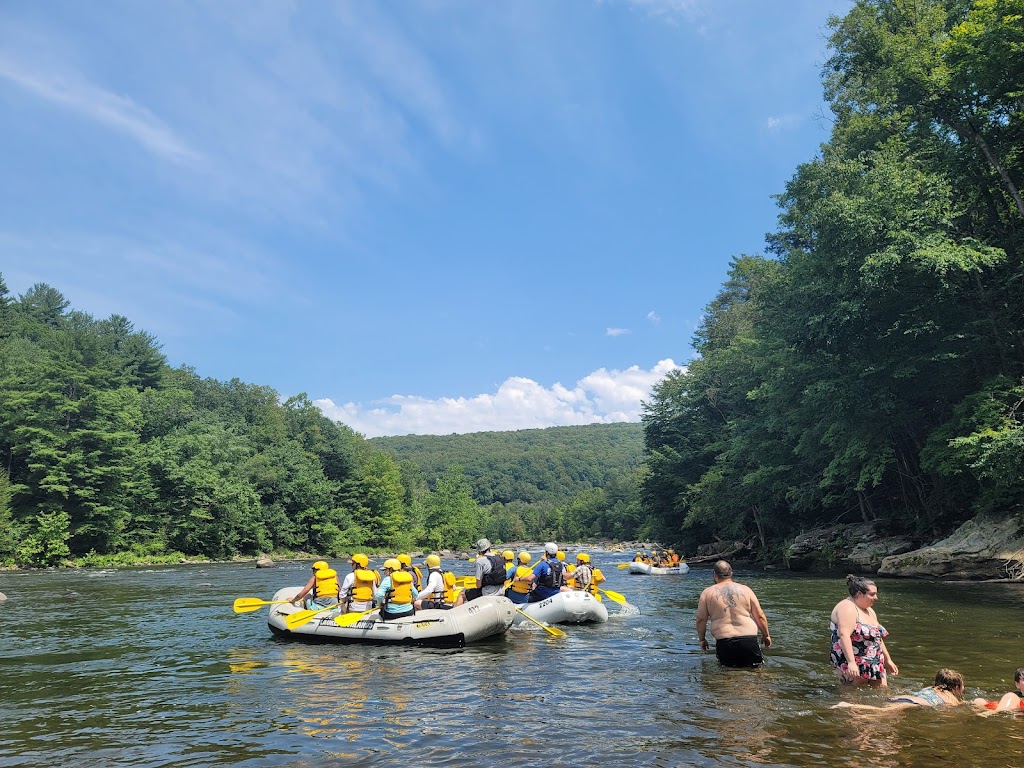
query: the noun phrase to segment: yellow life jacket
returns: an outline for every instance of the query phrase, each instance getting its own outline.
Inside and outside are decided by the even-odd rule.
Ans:
[[[411,574],[409,575],[413,577],[413,584],[419,592],[422,588],[423,580],[422,573],[418,566],[406,566],[403,564],[401,571]]]
[[[337,597],[340,585],[338,580],[336,570],[328,568],[319,570],[315,572],[315,583],[313,589],[313,597]]]
[[[402,605],[407,605],[413,602],[412,592],[413,586],[413,578],[412,574],[406,571],[399,570],[391,573],[391,588],[388,592],[386,600],[387,604]]]
[[[456,596],[455,594],[456,578],[453,572],[449,571],[443,573],[445,589],[444,599],[446,603],[450,604],[454,603]]]
[[[576,583],[574,575],[576,568],[573,564],[565,565],[565,585],[572,589],[576,589]]]
[[[598,593],[599,585],[607,580],[606,579],[600,569],[592,566],[592,578],[587,590],[596,596]]]
[[[354,571],[355,579],[351,591],[351,600],[355,602],[368,602],[373,600],[373,595],[374,589],[377,583],[375,573],[367,569],[360,568]]]
[[[516,592],[522,594],[526,594],[530,592],[533,584],[529,582],[518,581],[517,579],[529,577],[533,572],[531,568],[527,566],[520,565],[516,569],[513,580],[511,585],[511,589]]]

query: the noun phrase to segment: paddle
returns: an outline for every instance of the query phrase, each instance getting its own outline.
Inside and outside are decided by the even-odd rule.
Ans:
[[[622,563],[617,565],[617,569],[622,570],[627,568],[632,564],[630,563]]]
[[[516,608],[516,612],[520,614],[532,622],[536,624],[555,637],[562,637],[566,636],[566,633],[554,627],[549,626],[535,619],[520,609]]]
[[[286,618],[285,622],[288,630],[293,630],[307,623],[317,615],[326,611],[340,607],[336,604],[315,610],[305,610],[290,614]]]
[[[266,601],[259,598],[251,597],[243,597],[235,600],[233,606],[234,612],[239,613],[251,612],[257,610],[261,607],[268,605],[282,604],[292,602],[288,600],[270,601]]]
[[[598,587],[597,591],[605,595],[614,602],[621,604],[627,604],[626,598],[622,594],[612,591],[599,588]]]
[[[359,621],[365,616],[380,610],[377,608],[374,608],[361,612],[343,614],[335,617],[335,621],[338,626],[344,627],[349,626]]]

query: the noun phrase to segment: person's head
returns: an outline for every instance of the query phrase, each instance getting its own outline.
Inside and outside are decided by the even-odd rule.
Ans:
[[[559,561],[564,562],[566,556],[564,551],[558,550],[556,552],[556,557]]]
[[[578,553],[576,560],[577,560],[577,563],[590,563],[590,556],[586,553]]]
[[[436,554],[430,554],[425,559],[424,563],[428,568],[435,569],[440,569],[440,557]]]
[[[396,558],[402,566],[410,567],[412,562],[410,554],[399,554]]]
[[[329,566],[326,561],[318,560],[312,564],[312,569],[314,572],[320,570],[327,569]]]
[[[532,558],[531,554],[525,551],[521,551],[518,555],[518,560],[521,564],[526,565],[530,563]]]
[[[364,554],[360,553],[356,553],[351,556],[350,563],[354,568],[364,568],[368,567],[369,561],[368,557]]]
[[[510,563],[514,562],[515,558],[515,553],[510,550],[505,550],[502,554],[503,558],[506,563]]]
[[[1019,685],[1020,683],[1024,682],[1024,667],[1016,669],[1014,675],[1014,679],[1015,685]]]
[[[937,671],[934,680],[934,686],[936,689],[945,690],[959,697],[963,693],[965,686],[963,675],[957,671],[946,668],[942,668]]]
[[[723,560],[719,560],[714,564],[713,569],[714,578],[716,582],[721,580],[730,579],[733,575],[733,571],[731,565],[727,562]]]
[[[552,559],[557,557],[558,549],[557,544],[553,542],[547,542],[544,546],[544,552],[547,557]]]
[[[476,546],[478,554],[484,554],[491,550],[492,545],[488,538],[482,538],[477,541]]]
[[[401,563],[397,559],[393,558],[388,558],[383,564],[383,569],[392,572],[396,571],[401,570]]]
[[[877,587],[873,581],[862,576],[857,576],[850,573],[847,577],[847,583],[850,596],[856,600],[863,597],[869,599],[872,603],[877,597]]]

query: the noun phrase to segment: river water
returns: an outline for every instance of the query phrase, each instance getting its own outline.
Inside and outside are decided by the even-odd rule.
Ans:
[[[530,625],[484,643],[459,650],[313,645],[272,639],[265,611],[235,615],[230,606],[237,596],[269,597],[280,587],[304,583],[309,564],[287,563],[268,570],[238,563],[130,569],[0,573],[0,590],[10,598],[0,609],[0,766],[176,766],[365,766],[499,764],[503,766],[595,765],[610,766],[856,766],[1016,765],[1024,752],[1024,715],[977,716],[969,707],[864,715],[830,708],[839,700],[879,703],[886,694],[838,687],[827,660],[829,611],[846,594],[843,576],[793,575],[778,571],[737,571],[737,579],[756,590],[769,618],[774,645],[762,670],[725,670],[699,649],[694,628],[696,598],[711,581],[709,569],[695,568],[686,576],[631,576],[615,567],[622,555],[594,555],[608,577],[607,588],[623,593],[641,613],[611,618],[608,624],[563,628],[569,636],[557,639]],[[971,585],[881,579],[877,613],[891,633],[887,643],[901,671],[888,693],[919,690],[942,665],[959,669],[967,677],[969,695],[994,697],[1011,690],[1013,669],[1024,664],[1024,584]],[[472,566],[452,561],[444,565],[466,574]]]

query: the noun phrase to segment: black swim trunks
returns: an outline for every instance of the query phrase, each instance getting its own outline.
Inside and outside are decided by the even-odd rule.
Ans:
[[[756,635],[716,640],[716,655],[722,666],[743,668],[760,666],[764,661],[761,649]]]

